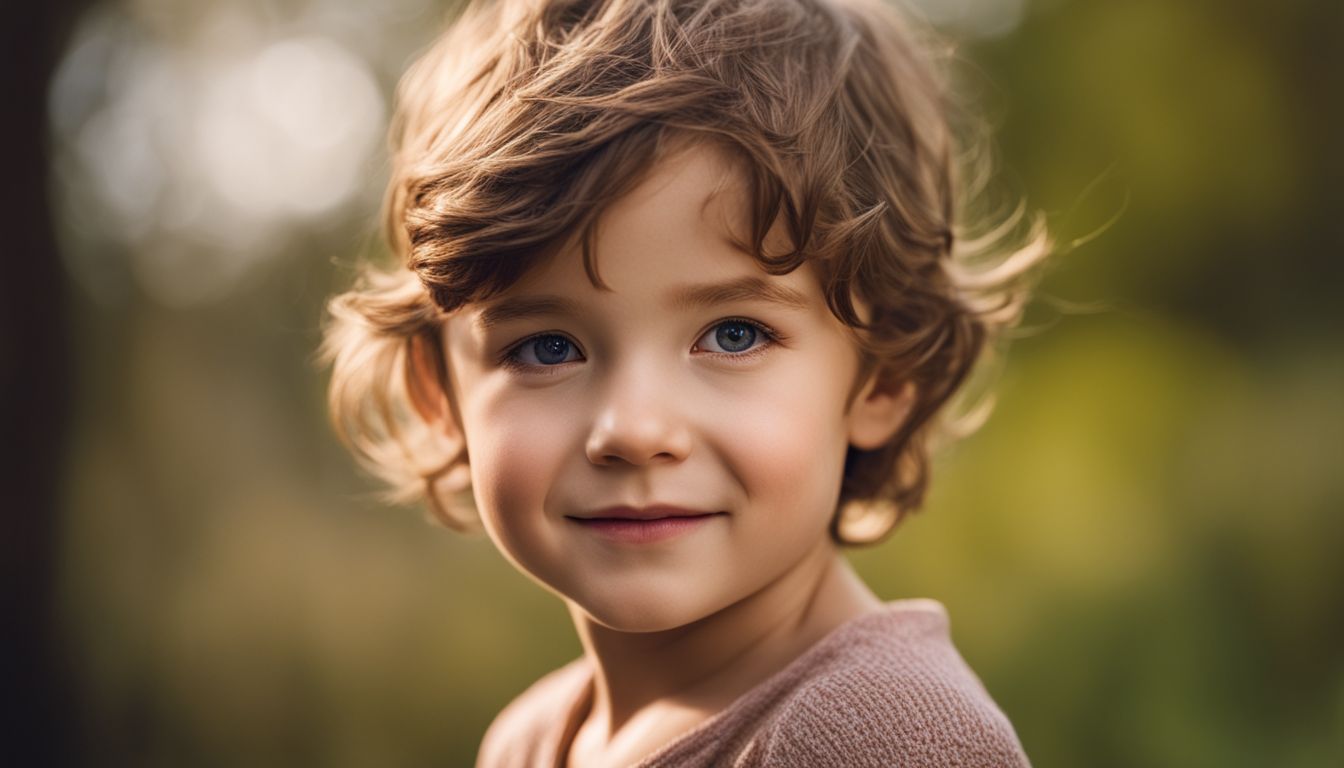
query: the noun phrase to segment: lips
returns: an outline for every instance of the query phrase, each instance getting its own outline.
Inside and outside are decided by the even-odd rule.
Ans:
[[[571,516],[571,518],[582,521],[618,520],[639,521],[647,521],[671,518],[682,518],[701,517],[718,514],[714,511],[707,511],[683,508],[670,505],[652,505],[644,507],[618,506],[601,509],[587,515]]]
[[[675,539],[708,525],[712,519],[726,515],[726,512],[709,512],[666,505],[654,505],[640,508],[625,506],[604,508],[586,516],[567,516],[580,529],[595,535],[608,542],[620,545],[650,545]]]

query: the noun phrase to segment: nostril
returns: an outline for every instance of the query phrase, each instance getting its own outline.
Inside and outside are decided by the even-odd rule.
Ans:
[[[668,397],[668,393],[654,393],[644,388],[626,387],[621,396],[607,401],[592,423],[585,445],[586,456],[593,465],[639,465],[680,461],[686,457],[691,445],[690,425]],[[631,400],[632,391],[642,392],[643,396]]]
[[[663,432],[656,435],[648,436],[644,439],[618,438],[611,436],[590,441],[586,453],[593,464],[605,466],[624,464],[639,466],[654,463],[676,462],[684,459],[689,450],[689,440],[687,436],[669,432]]]

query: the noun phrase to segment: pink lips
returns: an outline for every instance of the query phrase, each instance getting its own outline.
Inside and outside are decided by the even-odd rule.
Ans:
[[[715,512],[702,512],[667,506],[652,506],[643,508],[615,507],[600,510],[587,517],[569,517],[571,521],[605,538],[616,542],[638,544],[664,541],[686,533],[707,523],[713,518],[724,514]]]

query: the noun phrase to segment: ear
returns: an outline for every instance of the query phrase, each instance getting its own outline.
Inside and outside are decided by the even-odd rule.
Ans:
[[[916,392],[914,384],[908,381],[883,382],[881,371],[873,373],[854,400],[847,417],[848,440],[851,445],[862,450],[876,449],[887,443],[906,422],[914,405]]]
[[[456,433],[456,425],[450,405],[446,369],[441,346],[425,336],[418,334],[410,337],[407,350],[406,381],[408,395],[415,412],[438,432],[448,428]]]
[[[412,406],[428,427],[429,437],[428,447],[435,456],[438,466],[424,475],[427,484],[425,499],[430,512],[444,525],[457,530],[475,530],[479,524],[479,518],[470,502],[461,496],[470,489],[470,472],[464,438],[452,390],[442,344],[432,337],[415,335],[408,342],[405,372],[407,393]]]
[[[411,405],[428,427],[436,447],[444,452],[444,462],[465,458],[465,444],[442,344],[434,337],[418,334],[409,338],[405,371],[407,392]]]

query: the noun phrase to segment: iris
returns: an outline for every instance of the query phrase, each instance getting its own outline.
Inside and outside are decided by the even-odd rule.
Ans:
[[[565,361],[572,345],[568,339],[560,336],[542,336],[533,341],[532,348],[537,360],[542,364],[549,365],[559,364]]]
[[[735,321],[721,324],[717,327],[715,338],[720,347],[727,352],[740,352],[750,348],[756,340],[756,329],[749,324]]]

